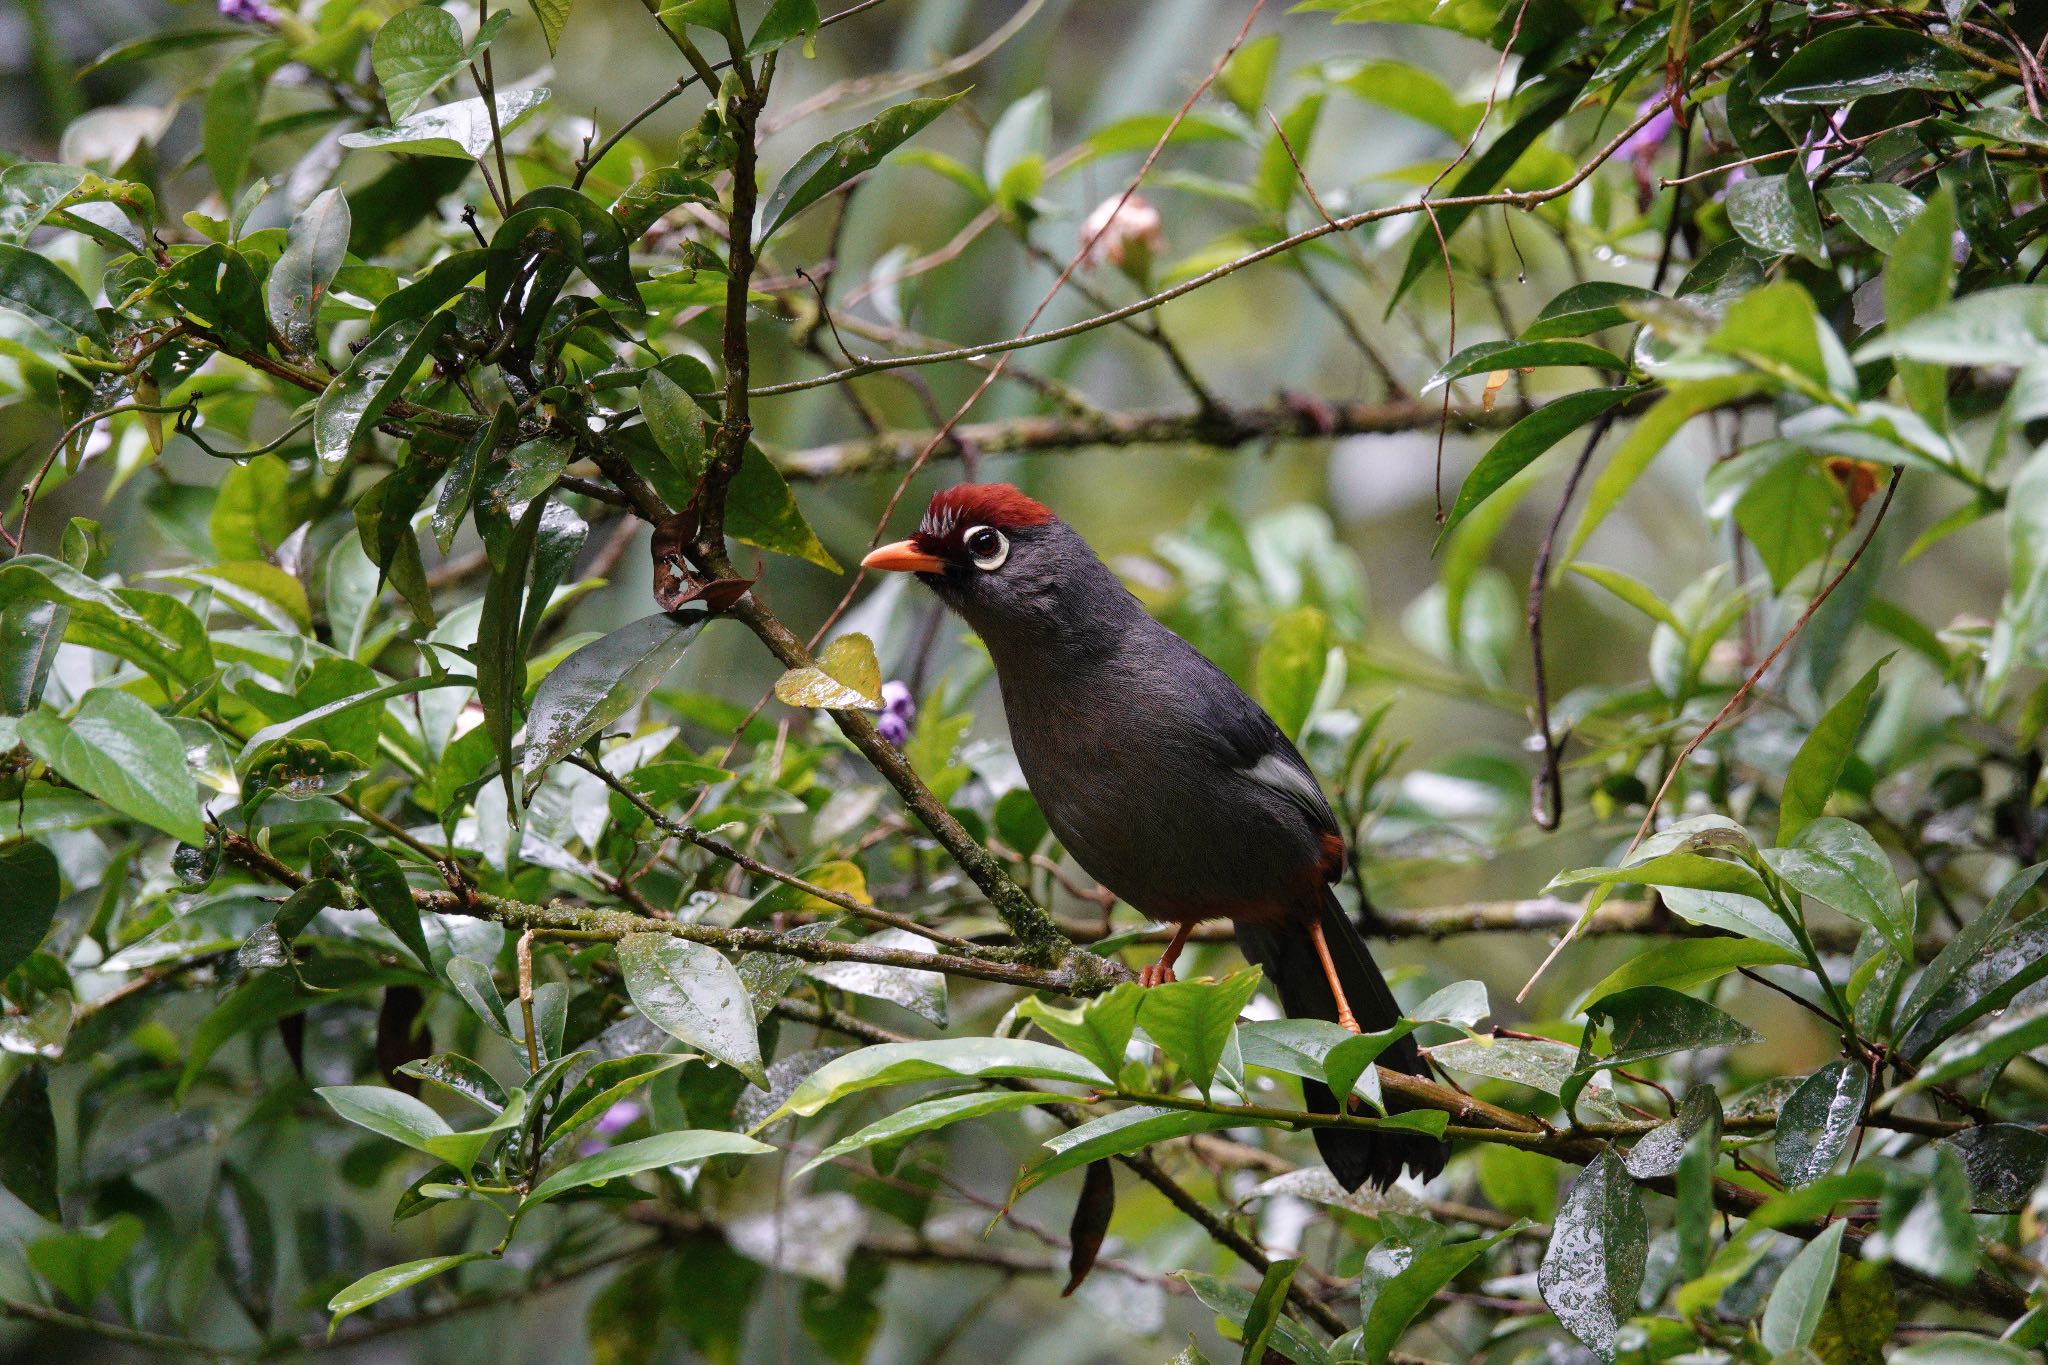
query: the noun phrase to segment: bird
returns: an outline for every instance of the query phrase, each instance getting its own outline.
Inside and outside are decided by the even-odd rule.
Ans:
[[[1176,926],[1162,956],[1139,975],[1145,987],[1174,981],[1174,965],[1197,923],[1228,918],[1245,958],[1262,968],[1289,1017],[1331,1020],[1354,1032],[1388,1028],[1402,1013],[1362,936],[1332,891],[1347,866],[1348,845],[1311,768],[1275,721],[1223,671],[1149,613],[1078,533],[1044,504],[1006,483],[965,483],[937,492],[912,537],[873,549],[863,568],[911,573],[980,636],[993,663],[1016,760],[1051,829],[1082,870],[1140,913]],[[1405,1168],[1426,1179],[1441,1171],[1449,1149],[1428,1135],[1319,1126],[1314,1131],[1325,1165],[1345,1189],[1389,1186]],[[1404,1036],[1380,1053],[1380,1065],[1422,1077],[1427,1066],[1413,1038]],[[1327,1086],[1303,1079],[1309,1112],[1339,1112]]]

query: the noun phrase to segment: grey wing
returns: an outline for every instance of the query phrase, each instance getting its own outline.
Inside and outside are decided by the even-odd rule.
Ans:
[[[1196,689],[1203,702],[1202,729],[1222,747],[1227,766],[1280,797],[1319,833],[1342,835],[1340,827],[1310,766],[1269,715],[1225,674],[1191,646],[1173,636],[1195,663],[1221,685]]]

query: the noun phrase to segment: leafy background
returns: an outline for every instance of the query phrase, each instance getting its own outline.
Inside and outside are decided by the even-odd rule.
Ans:
[[[2037,1350],[2042,1097],[2036,904],[2048,547],[2039,421],[2040,22],[2013,8],[1312,4],[1213,4],[879,3],[807,36],[808,4],[740,6],[749,75],[775,74],[757,135],[766,238],[743,328],[725,304],[743,83],[708,125],[701,83],[606,143],[694,63],[627,0],[509,6],[471,77],[471,6],[41,4],[12,9],[0,333],[10,559],[0,562],[5,924],[6,1331],[23,1359],[133,1352],[633,1359],[1163,1360],[1188,1344],[1212,1358],[2024,1359]],[[815,662],[797,642],[834,612],[849,563],[967,465],[1058,507],[1156,608],[1298,730],[1356,834],[1386,962],[1456,1091],[1430,1089],[1460,1155],[1431,1189],[1347,1203],[1318,1179],[1289,1075],[1350,1076],[1376,1104],[1370,1049],[1279,1024],[1226,943],[1197,945],[1184,988],[1143,1000],[1065,935],[1142,962],[1142,921],[1090,899],[1020,790],[978,650],[913,591],[868,584]],[[1073,324],[1360,212],[1369,220],[1223,274],[1162,308],[1019,352],[883,522],[901,477],[986,373],[955,360],[813,384],[854,359],[927,352]],[[479,159],[387,151],[410,106]],[[721,7],[669,3],[669,28],[722,61]],[[761,574],[758,594],[712,625],[678,595]],[[553,320],[497,306],[522,269],[564,289]],[[490,248],[438,291],[395,297],[434,263],[475,248],[464,205]],[[1169,126],[1138,210],[1082,251]],[[510,130],[431,113],[496,85]],[[688,521],[647,528],[701,489],[738,548]],[[755,388],[751,450],[726,383],[743,353]],[[1073,1246],[1104,1237],[1101,1263],[1062,1301]],[[1415,213],[1421,190],[1522,201]],[[1106,1095],[1069,1111],[1001,1082]],[[1516,999],[1592,895],[1606,903]]]

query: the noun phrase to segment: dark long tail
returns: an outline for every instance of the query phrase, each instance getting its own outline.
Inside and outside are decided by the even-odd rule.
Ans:
[[[1289,1017],[1336,1020],[1336,1003],[1306,924],[1295,922],[1276,925],[1238,924],[1237,937],[1246,958],[1260,966],[1277,989]],[[1445,1143],[1422,1136],[1317,1127],[1313,1132],[1320,1152],[1333,1177],[1349,1192],[1369,1181],[1375,1188],[1386,1189],[1406,1167],[1426,1179],[1441,1172],[1449,1152]],[[1347,999],[1361,1028],[1369,1032],[1388,1027],[1402,1014],[1364,939],[1327,888],[1320,911],[1322,928]],[[1423,1077],[1428,1074],[1418,1046],[1410,1036],[1390,1045],[1378,1058],[1381,1066]],[[1332,1092],[1319,1081],[1303,1079],[1304,1099],[1309,1112],[1339,1112]],[[1395,1097],[1387,1096],[1390,1113],[1406,1107]]]

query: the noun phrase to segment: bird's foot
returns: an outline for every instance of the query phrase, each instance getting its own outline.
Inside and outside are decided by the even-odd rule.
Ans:
[[[1340,1002],[1337,1021],[1344,1029],[1353,1034],[1361,1034],[1362,1030],[1354,1015],[1346,1004]]]
[[[1141,969],[1138,978],[1140,984],[1146,988],[1175,982],[1177,978],[1170,963],[1162,960],[1149,965]]]

